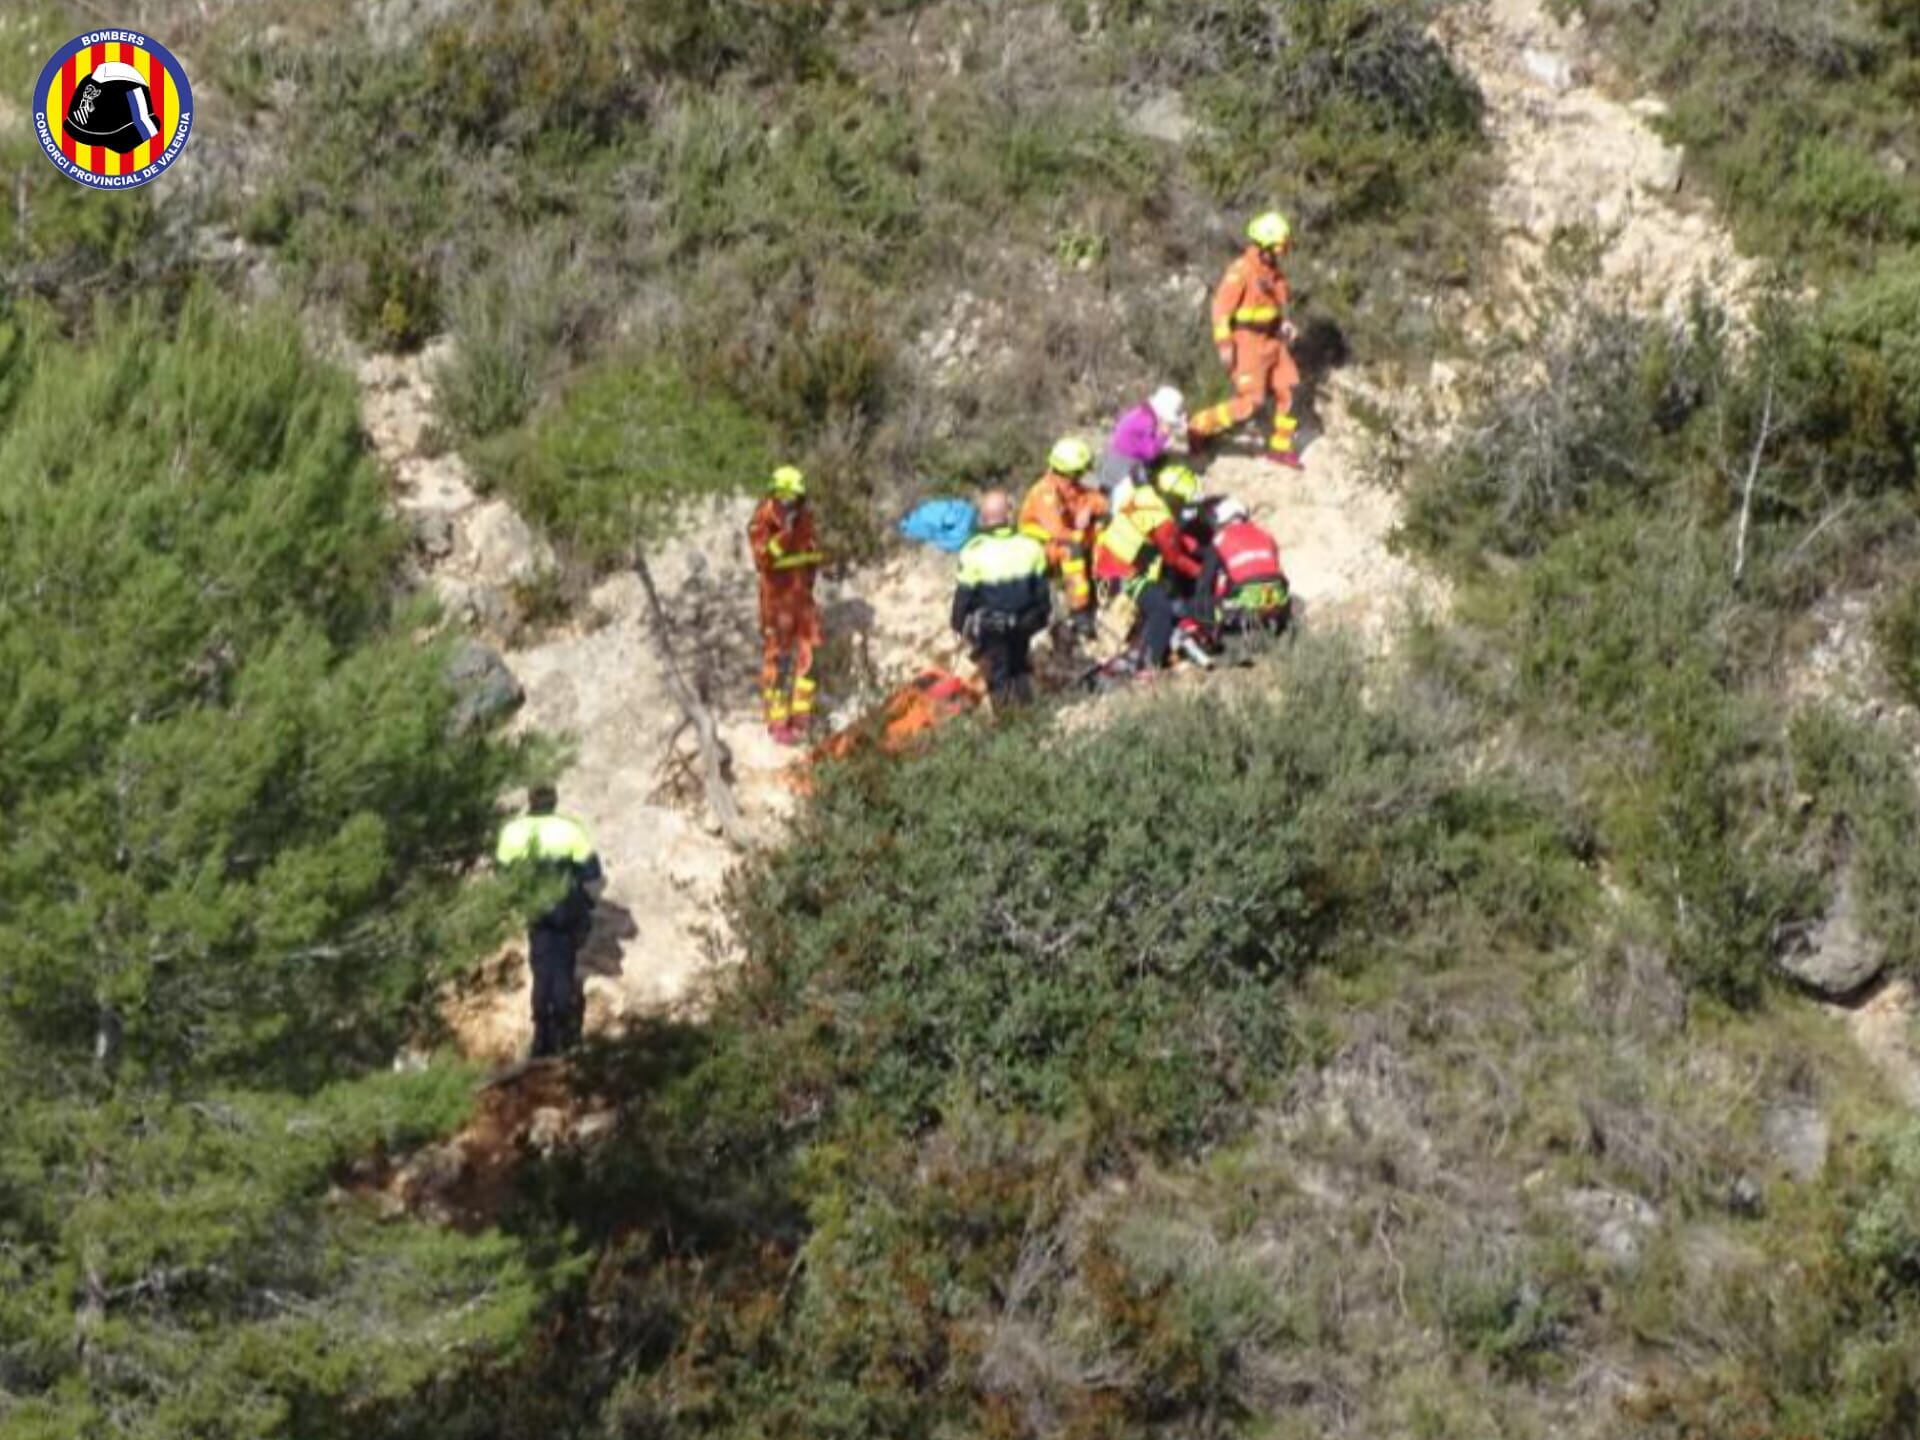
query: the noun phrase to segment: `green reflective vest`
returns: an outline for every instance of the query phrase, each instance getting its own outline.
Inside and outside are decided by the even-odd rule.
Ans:
[[[594,848],[584,827],[572,819],[556,815],[525,815],[510,821],[501,831],[495,853],[497,863],[507,865],[526,860],[557,862],[561,861],[584,865],[594,856]]]

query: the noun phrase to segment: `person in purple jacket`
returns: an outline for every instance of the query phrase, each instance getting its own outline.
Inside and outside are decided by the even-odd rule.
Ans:
[[[1125,482],[1137,482],[1168,455],[1173,437],[1184,434],[1188,423],[1182,394],[1174,387],[1161,387],[1146,401],[1125,411],[1118,419],[1095,476],[1096,486],[1110,493]]]

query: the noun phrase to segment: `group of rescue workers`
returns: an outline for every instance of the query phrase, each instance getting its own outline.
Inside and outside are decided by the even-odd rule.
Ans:
[[[1291,247],[1290,226],[1271,211],[1248,224],[1246,249],[1230,264],[1213,297],[1212,337],[1231,380],[1231,396],[1189,418],[1181,392],[1165,386],[1119,416],[1101,456],[1077,437],[1053,445],[1045,472],[1016,505],[1006,490],[990,489],[977,502],[974,532],[960,550],[950,623],[967,641],[996,708],[1032,699],[1031,643],[1054,624],[1054,586],[1062,593],[1057,648],[1092,643],[1105,627],[1121,645],[1099,673],[1151,677],[1180,652],[1200,664],[1232,637],[1284,630],[1292,602],[1276,539],[1232,496],[1204,497],[1193,465],[1221,435],[1272,407],[1265,459],[1299,470],[1292,405],[1299,374],[1291,353],[1290,290],[1282,265]],[[823,634],[813,583],[824,562],[802,471],[782,465],[750,519],[748,539],[758,575],[762,656],[758,688],[769,733],[782,744],[802,744],[811,729],[816,703],[815,655]],[[495,856],[502,868],[532,867],[550,879],[556,895],[529,927],[535,1057],[560,1053],[579,1041],[583,1008],[576,963],[589,931],[601,864],[582,825],[557,813],[553,789],[537,787],[527,810],[503,829]]]
[[[995,705],[1024,702],[1032,696],[1030,645],[1053,621],[1053,583],[1062,591],[1061,648],[1095,640],[1103,611],[1123,644],[1101,673],[1150,676],[1168,664],[1176,649],[1202,663],[1223,637],[1283,628],[1289,613],[1289,591],[1276,540],[1231,496],[1203,497],[1192,465],[1218,437],[1271,406],[1273,419],[1264,454],[1274,464],[1300,470],[1292,398],[1299,376],[1290,348],[1296,332],[1288,317],[1291,291],[1282,265],[1291,247],[1291,229],[1282,215],[1269,211],[1248,224],[1246,248],[1229,266],[1212,299],[1212,338],[1231,379],[1231,396],[1189,418],[1181,392],[1166,386],[1120,415],[1100,456],[1080,438],[1065,437],[1052,447],[1045,472],[1016,505],[1007,491],[990,490],[979,498],[975,532],[962,548],[950,622],[967,640]],[[813,580],[822,563],[802,474],[782,466],[749,524],[749,541],[758,572],[762,654],[760,689],[769,734],[782,743],[803,743],[815,712],[814,654],[821,637]]]

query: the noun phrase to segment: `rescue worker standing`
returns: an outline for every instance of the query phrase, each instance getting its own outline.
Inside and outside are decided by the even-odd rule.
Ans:
[[[1277,634],[1286,627],[1290,614],[1290,591],[1276,538],[1253,521],[1243,503],[1227,498],[1213,507],[1213,533],[1197,588],[1197,599],[1208,625],[1231,635],[1262,631]]]
[[[1300,376],[1289,347],[1297,334],[1287,315],[1292,292],[1280,265],[1292,247],[1289,222],[1276,211],[1257,216],[1248,226],[1249,247],[1229,266],[1212,304],[1213,341],[1232,377],[1233,397],[1195,415],[1189,431],[1189,449],[1197,453],[1212,439],[1253,418],[1269,399],[1275,415],[1266,459],[1292,469],[1305,469],[1295,450],[1296,421],[1292,413],[1293,393]]]
[[[557,1055],[580,1043],[583,1018],[582,996],[577,974],[577,958],[591,931],[594,901],[591,888],[602,879],[602,868],[584,826],[573,819],[556,814],[557,796],[553,787],[541,785],[529,791],[528,813],[509,822],[499,836],[495,858],[502,869],[528,866],[565,890],[530,923],[528,943],[532,979],[533,1059]]]
[[[1171,465],[1159,470],[1147,484],[1135,486],[1098,539],[1095,555],[1095,574],[1105,587],[1128,594],[1139,611],[1141,626],[1136,648],[1144,668],[1160,669],[1168,663],[1176,617],[1169,575],[1196,582],[1203,565],[1190,541],[1181,535],[1177,509],[1191,503],[1198,493],[1199,480],[1187,466]]]
[[[759,617],[762,636],[761,694],[768,733],[781,744],[800,743],[813,720],[817,686],[812,674],[815,650],[823,638],[814,593],[815,575],[826,559],[818,549],[803,473],[793,466],[783,466],[772,475],[767,496],[754,511],[749,528],[750,545],[759,580]]]
[[[1051,449],[1048,471],[1028,491],[1019,512],[1019,531],[1044,545],[1048,571],[1060,578],[1075,635],[1090,639],[1095,629],[1095,600],[1090,573],[1091,548],[1099,525],[1108,511],[1105,497],[1085,483],[1094,462],[1090,447],[1078,439],[1064,438]]]
[[[951,615],[952,629],[966,637],[985,678],[995,708],[1029,702],[1033,697],[1029,649],[1033,638],[1046,626],[1050,611],[1046,548],[1036,539],[1014,528],[1010,497],[1003,491],[985,492],[978,505],[979,529],[961,551]]]

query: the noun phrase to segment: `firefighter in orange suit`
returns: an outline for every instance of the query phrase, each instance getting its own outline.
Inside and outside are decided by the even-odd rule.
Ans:
[[[1046,546],[1049,571],[1060,578],[1075,633],[1085,639],[1093,635],[1095,598],[1088,569],[1093,541],[1108,508],[1105,497],[1086,483],[1095,459],[1088,444],[1071,437],[1060,440],[1050,452],[1048,472],[1028,490],[1018,515],[1020,531]]]
[[[1300,376],[1289,347],[1296,333],[1287,316],[1292,294],[1281,264],[1291,248],[1291,227],[1281,214],[1272,211],[1257,217],[1248,225],[1249,247],[1230,265],[1215,295],[1212,308],[1213,340],[1232,377],[1232,398],[1195,414],[1189,430],[1189,449],[1198,453],[1214,438],[1254,417],[1269,399],[1275,415],[1265,458],[1290,469],[1304,469],[1295,449],[1296,421],[1292,413],[1293,393]]]
[[[807,502],[805,477],[799,469],[785,465],[772,474],[768,494],[754,512],[749,529],[750,544],[759,579],[759,613],[763,645],[760,684],[768,733],[781,744],[801,744],[813,719],[817,687],[812,675],[815,650],[822,638],[818,608],[814,596],[815,575],[826,559],[817,547],[812,512]]]

